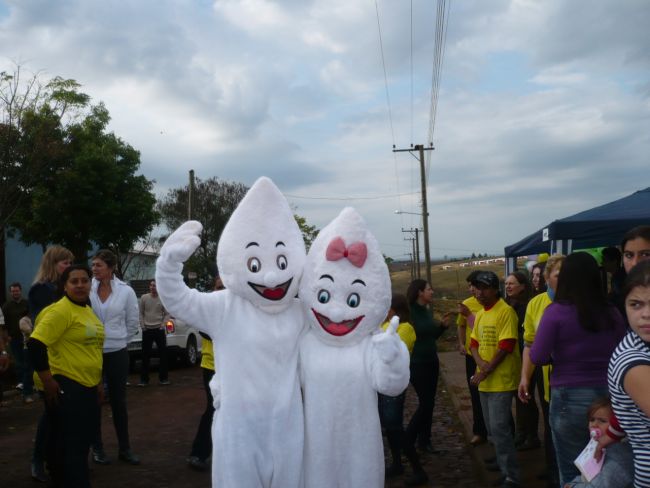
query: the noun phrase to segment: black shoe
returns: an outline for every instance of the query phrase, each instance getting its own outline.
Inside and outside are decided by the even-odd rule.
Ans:
[[[110,464],[111,462],[109,458],[106,455],[103,449],[92,449],[92,459],[95,464],[106,465]]]
[[[422,470],[415,471],[406,481],[406,486],[418,486],[427,483],[428,479],[427,474]]]
[[[506,478],[502,485],[501,484],[502,488],[520,488],[520,484],[510,479],[508,479]]]
[[[392,464],[386,468],[385,473],[385,478],[388,479],[396,477],[404,473],[404,468],[402,464]]]
[[[506,477],[504,476],[500,476],[496,481],[491,484],[491,486],[496,487],[501,487],[506,481]]]
[[[206,461],[202,461],[199,457],[195,456],[190,456],[187,460],[188,465],[193,469],[199,471],[203,471],[207,470],[208,466],[207,462]]]
[[[123,451],[119,451],[118,455],[118,459],[129,464],[134,465],[139,465],[140,463],[140,459],[135,455],[134,455],[130,449]]]
[[[531,439],[527,439],[522,443],[518,446],[516,446],[517,451],[524,451],[536,449],[540,447],[541,447],[541,442],[538,438],[535,438]]]
[[[44,483],[48,481],[48,477],[47,477],[43,463],[31,462],[31,477],[36,481]]]
[[[166,380],[161,380],[159,381],[159,385],[164,386],[170,385],[172,383],[169,380],[165,379]]]

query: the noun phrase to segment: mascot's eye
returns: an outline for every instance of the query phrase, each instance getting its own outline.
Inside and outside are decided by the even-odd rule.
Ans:
[[[284,270],[287,268],[288,264],[287,259],[284,255],[279,255],[281,256],[278,256],[276,261],[277,263],[277,265],[280,270]]]
[[[327,303],[330,299],[330,293],[326,290],[320,290],[318,293],[318,301],[323,304]]]
[[[261,269],[261,263],[258,258],[252,257],[248,259],[247,265],[248,269],[252,272],[255,273],[259,272]]]
[[[357,293],[353,293],[348,296],[347,301],[348,306],[352,307],[350,308],[355,308],[359,306],[360,302],[360,298],[358,294]]]

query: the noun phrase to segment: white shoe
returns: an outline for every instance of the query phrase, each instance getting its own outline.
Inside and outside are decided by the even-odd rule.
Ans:
[[[24,386],[22,382],[20,383],[18,383],[15,387],[15,389],[19,390],[23,390]]]

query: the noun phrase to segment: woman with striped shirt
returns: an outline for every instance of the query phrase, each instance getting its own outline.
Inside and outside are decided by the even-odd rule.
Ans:
[[[614,351],[610,360],[608,372],[608,382],[614,412],[622,428],[627,434],[634,453],[634,488],[650,487],[650,261],[643,261],[632,268],[627,277],[625,289],[625,306],[628,320],[631,329]]]

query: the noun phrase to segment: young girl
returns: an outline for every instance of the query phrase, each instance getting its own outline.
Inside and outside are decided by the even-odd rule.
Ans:
[[[615,350],[610,360],[608,378],[613,410],[622,428],[627,434],[634,453],[634,488],[650,487],[650,307],[650,261],[645,260],[635,265],[628,274],[624,291],[626,312],[631,330],[624,338]]]
[[[608,449],[600,473],[589,482],[579,475],[570,482],[565,484],[565,488],[627,488],[632,486],[632,471],[633,465],[631,448],[628,442],[622,442],[611,445]],[[588,428],[592,436],[596,438],[606,434],[612,413],[611,401],[607,396],[596,400],[592,403],[588,411]]]

